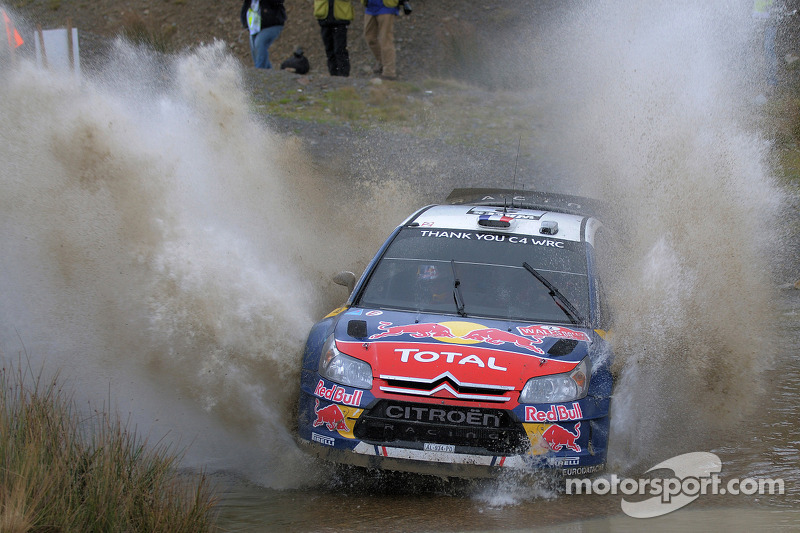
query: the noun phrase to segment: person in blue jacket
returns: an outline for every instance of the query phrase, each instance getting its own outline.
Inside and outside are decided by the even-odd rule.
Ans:
[[[362,4],[365,6],[364,37],[377,62],[373,71],[385,79],[393,80],[397,78],[394,36],[394,21],[399,12],[398,6],[399,0],[362,0]]]
[[[272,69],[269,57],[268,50],[270,46],[279,36],[287,19],[284,0],[244,0],[241,10],[241,21],[244,28],[250,32],[250,44],[255,68]]]

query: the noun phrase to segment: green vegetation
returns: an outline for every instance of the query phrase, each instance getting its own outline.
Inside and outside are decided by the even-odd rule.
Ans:
[[[46,383],[29,372],[0,369],[0,461],[0,532],[125,531],[199,532],[212,530],[214,500],[205,477],[182,475],[174,468],[179,457],[162,445],[152,447],[140,440],[117,420],[105,413],[96,411],[86,420],[59,386],[57,378]]]
[[[436,79],[428,79],[415,82],[398,81],[375,83],[365,81],[321,89],[313,84],[292,86],[254,94],[255,110],[264,114],[297,120],[330,124],[345,124],[356,129],[369,129],[378,127],[389,130],[398,130],[425,138],[443,139],[449,143],[473,146],[494,147],[498,145],[516,146],[520,133],[529,136],[534,116],[533,111],[527,111],[520,96],[510,92],[494,91],[490,93],[456,81]]]

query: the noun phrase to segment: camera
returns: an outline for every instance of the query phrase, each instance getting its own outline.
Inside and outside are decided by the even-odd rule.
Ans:
[[[409,15],[412,13],[412,9],[411,5],[408,0],[399,0],[399,4],[402,8],[405,15]]]

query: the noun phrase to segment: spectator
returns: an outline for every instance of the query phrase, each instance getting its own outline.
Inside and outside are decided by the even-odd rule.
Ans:
[[[326,54],[328,70],[331,76],[349,76],[350,68],[349,53],[347,47],[347,28],[354,16],[351,0],[314,0],[314,14],[317,19],[321,29],[321,34]]]
[[[398,5],[398,0],[361,0],[365,8],[364,37],[377,62],[373,70],[374,74],[379,74],[384,79],[392,80],[397,79],[395,59],[394,30],[394,21],[399,12]]]
[[[284,4],[284,0],[244,0],[241,11],[241,21],[244,28],[249,30],[250,36],[250,44],[255,68],[272,69],[269,59],[268,48],[277,39],[283,28],[287,18]]]

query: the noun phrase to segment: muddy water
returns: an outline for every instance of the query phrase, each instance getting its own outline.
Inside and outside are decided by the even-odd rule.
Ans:
[[[392,162],[378,158],[361,161],[351,187],[331,180],[306,158],[302,143],[274,132],[251,113],[239,66],[218,46],[204,47],[192,54],[163,59],[120,45],[108,65],[82,78],[40,70],[26,61],[3,58],[0,82],[0,250],[0,353],[4,363],[22,358],[48,373],[58,371],[88,409],[108,402],[143,435],[187,448],[184,466],[212,472],[221,492],[220,523],[230,530],[494,530],[558,525],[568,530],[656,527],[738,526],[752,522],[797,525],[797,403],[798,293],[779,288],[797,276],[785,204],[791,195],[776,184],[769,170],[767,136],[757,129],[759,74],[750,14],[721,2],[622,5],[611,1],[585,3],[521,40],[523,63],[532,67],[529,101],[541,119],[525,147],[549,169],[557,191],[590,194],[610,201],[619,244],[609,288],[617,324],[614,336],[619,381],[614,396],[610,473],[637,477],[659,462],[684,452],[711,451],[721,457],[724,477],[781,477],[788,492],[782,496],[703,496],[685,510],[644,523],[621,515],[620,496],[565,496],[556,480],[517,477],[475,484],[386,475],[378,477],[333,471],[306,458],[293,444],[291,423],[303,340],[311,324],[344,297],[327,280],[340,269],[359,270],[388,232],[426,197],[424,164],[412,183],[391,177]],[[353,226],[352,213],[371,223]]]

